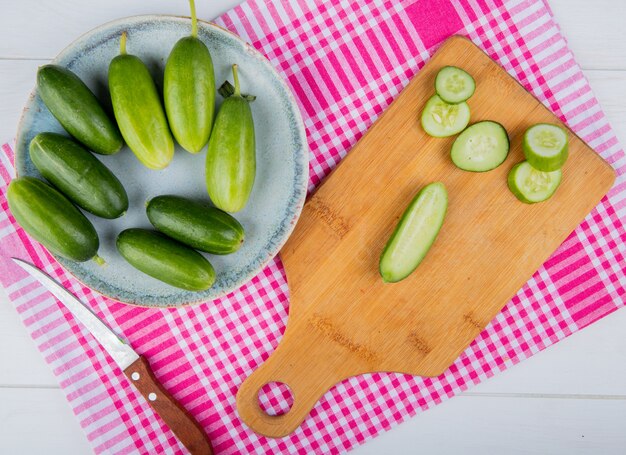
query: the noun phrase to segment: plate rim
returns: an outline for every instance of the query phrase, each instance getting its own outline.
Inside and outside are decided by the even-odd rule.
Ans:
[[[56,255],[42,245],[45,250],[54,258],[64,271],[93,292],[113,301],[134,307],[147,308],[177,308],[210,303],[222,298],[246,285],[266,267],[279,253],[293,232],[302,212],[308,193],[309,171],[309,158],[310,152],[302,113],[292,90],[268,58],[253,46],[238,35],[224,27],[211,21],[198,18],[198,26],[214,29],[221,33],[229,35],[241,44],[252,57],[264,63],[282,86],[293,109],[295,124],[302,142],[302,156],[295,162],[302,161],[301,181],[295,187],[300,188],[299,197],[293,208],[293,216],[289,219],[284,220],[285,228],[280,242],[255,269],[243,276],[239,284],[226,288],[213,297],[190,300],[180,303],[149,304],[125,301],[109,295],[91,286],[78,277],[71,269],[66,266],[66,259]],[[95,34],[126,23],[130,20],[146,23],[150,21],[177,20],[191,20],[190,16],[166,14],[145,14],[128,16],[106,22],[85,32],[66,46],[46,64],[56,63],[71,53],[77,44]],[[25,118],[30,111],[29,105],[33,103],[37,93],[37,83],[35,82],[22,109],[18,122],[15,138],[14,160],[15,178],[19,177],[17,161],[23,152],[18,152],[19,140],[25,133]]]

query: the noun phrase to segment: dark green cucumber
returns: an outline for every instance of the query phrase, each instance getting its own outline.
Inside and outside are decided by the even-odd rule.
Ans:
[[[30,142],[30,155],[31,159],[43,177],[49,181],[66,196],[80,207],[100,217],[111,219],[121,216],[128,208],[128,198],[125,190],[121,183],[109,169],[87,150],[69,138],[55,133],[40,133]]]
[[[235,93],[225,99],[217,115],[214,127],[209,142],[206,163],[206,180],[208,193],[215,205],[222,210],[229,212],[237,212],[245,207],[253,187],[256,173],[255,136],[252,114],[248,101],[241,96],[236,64],[232,66],[235,86]]]
[[[51,186],[36,178],[25,176],[13,180],[10,184],[7,191],[7,199],[9,208],[16,220],[25,231],[36,240],[42,244],[52,253],[74,261],[82,262],[96,257],[99,246],[99,240],[95,229],[89,220],[64,196]]]
[[[186,150],[192,153],[198,153],[208,142],[212,127],[215,107],[215,78],[212,60],[207,46],[197,38],[197,21],[194,0],[190,0],[190,4],[192,16],[192,35],[181,39],[175,45],[170,54],[164,71],[164,102],[170,128],[176,141]]]
[[[61,124],[67,132],[96,153],[109,155],[117,152],[123,147],[123,140],[119,130],[115,124],[106,113],[95,96],[85,84],[71,71],[58,65],[48,64],[39,68],[37,75],[38,92],[43,101],[53,115]]]
[[[147,206],[147,214],[150,221],[157,230],[189,246],[208,253],[223,255],[232,253],[238,250],[244,241],[244,230],[240,223],[229,214],[206,203],[171,195],[162,195],[152,199]]]
[[[126,31],[121,37],[120,54],[111,61],[108,74],[110,91],[115,117],[125,141],[142,164],[151,169],[162,169],[168,166],[174,156],[174,144],[155,84],[145,64],[137,56],[126,54]]]
[[[132,266],[152,277],[176,287],[191,291],[202,291],[211,287],[215,280],[215,273],[213,267],[206,258],[196,251],[158,232],[149,230],[132,228],[121,232],[117,238],[116,245],[119,252]]]

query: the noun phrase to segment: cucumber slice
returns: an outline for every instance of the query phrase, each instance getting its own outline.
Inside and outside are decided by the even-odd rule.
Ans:
[[[439,96],[435,95],[427,101],[422,113],[421,120],[421,124],[428,135],[435,137],[447,137],[457,134],[465,129],[469,122],[470,118],[470,110],[468,105],[464,102],[457,104],[451,104],[444,102]]]
[[[559,169],[551,172],[545,172],[537,170],[527,161],[523,161],[512,168],[508,176],[508,185],[511,191],[520,201],[531,204],[544,201],[550,198],[554,193],[560,184],[563,172]]]
[[[435,87],[437,94],[443,100],[448,103],[453,104],[461,103],[469,99],[474,93],[476,85],[472,76],[465,71],[455,66],[446,66],[441,69],[436,76]]]
[[[483,172],[491,170],[497,167],[505,161],[509,151],[509,140],[508,135],[505,129],[501,124],[491,121],[481,121],[470,126],[458,136],[453,145],[451,151],[451,158],[455,165],[461,169],[474,172]]]
[[[538,124],[531,127],[525,132],[522,145],[525,156],[527,160],[535,169],[546,172],[554,171],[561,168],[567,159],[568,155],[568,137],[566,132],[558,126],[550,124]]]
[[[443,183],[437,182],[428,185],[419,192],[408,206],[385,247],[382,253],[379,264],[379,271],[384,282],[390,283],[397,282],[405,278],[413,272],[424,258],[436,238],[441,227],[446,213],[448,202],[447,191]]]

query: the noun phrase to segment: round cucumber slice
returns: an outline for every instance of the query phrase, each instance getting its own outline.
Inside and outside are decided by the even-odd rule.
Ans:
[[[554,171],[561,168],[566,161],[568,156],[568,137],[566,132],[558,126],[550,124],[538,124],[529,128],[524,135],[522,145],[525,156],[527,160],[535,169],[546,172]]]
[[[508,185],[512,193],[522,202],[531,204],[544,201],[550,198],[554,193],[560,184],[563,172],[559,169],[551,172],[545,172],[537,170],[527,161],[523,161],[512,168],[508,176]]]
[[[384,282],[391,283],[400,281],[412,273],[425,257],[441,228],[447,210],[448,200],[447,191],[443,183],[438,182],[427,185],[419,192],[408,206],[385,247],[380,258],[379,271]]]
[[[509,151],[509,140],[508,135],[505,129],[501,124],[491,121],[481,121],[470,126],[458,136],[453,145],[451,151],[451,157],[454,164],[461,169],[474,172],[483,172],[491,170],[497,167],[505,161]]]
[[[428,135],[435,137],[447,137],[457,134],[465,129],[470,119],[470,110],[468,105],[464,102],[457,104],[449,104],[442,100],[438,95],[434,95],[427,102],[422,113],[421,120],[422,126]]]
[[[441,69],[436,76],[435,87],[437,93],[441,99],[450,104],[455,104],[463,102],[469,99],[474,93],[476,85],[472,76],[465,71],[457,67],[451,66],[446,66]]]

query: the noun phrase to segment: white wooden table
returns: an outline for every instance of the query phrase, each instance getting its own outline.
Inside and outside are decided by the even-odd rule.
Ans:
[[[401,453],[524,454],[626,454],[626,310],[614,314],[498,376],[396,428],[355,450],[356,454]],[[0,142],[13,138],[21,109],[34,83],[37,67],[50,59],[81,34],[102,23],[124,16],[153,13],[187,14],[187,2],[183,0],[130,1],[126,0],[0,0]],[[26,333],[4,291],[0,290],[0,454],[87,454],[90,448],[55,379]],[[556,17],[622,142],[626,144],[626,3],[622,0],[550,0]],[[200,1],[198,5],[199,18],[212,18],[236,4],[241,0]]]

